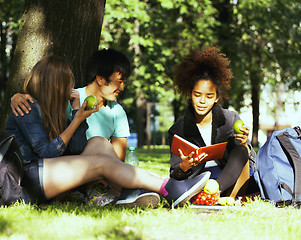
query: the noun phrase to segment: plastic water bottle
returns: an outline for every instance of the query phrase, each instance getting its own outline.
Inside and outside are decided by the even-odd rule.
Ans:
[[[138,158],[135,153],[135,147],[131,147],[130,146],[129,151],[126,156],[125,158],[125,162],[132,165],[137,167],[139,166],[139,162]]]

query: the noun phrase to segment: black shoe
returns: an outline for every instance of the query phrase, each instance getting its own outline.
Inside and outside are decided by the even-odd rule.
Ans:
[[[122,189],[121,195],[120,196],[116,203],[118,205],[123,205],[127,207],[133,207],[137,206],[142,207],[149,207],[151,206],[155,208],[158,204],[160,200],[160,198],[159,194],[143,189]]]
[[[168,193],[165,197],[165,198],[169,203],[172,206],[178,206],[176,205],[182,206],[188,201],[195,195],[201,191],[210,177],[211,173],[207,171],[193,178],[189,179],[182,180],[180,181],[170,178],[165,187],[165,189]]]

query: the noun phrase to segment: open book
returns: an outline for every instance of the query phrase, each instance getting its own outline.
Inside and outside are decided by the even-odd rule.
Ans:
[[[206,162],[212,160],[217,160],[222,159],[226,148],[227,142],[220,143],[212,145],[199,148],[199,147],[194,144],[175,134],[173,138],[171,149],[170,151],[175,154],[179,156],[179,153],[178,148],[182,151],[185,156],[189,155],[192,151],[196,153],[192,156],[195,158],[201,154],[205,153],[209,155],[201,162]]]

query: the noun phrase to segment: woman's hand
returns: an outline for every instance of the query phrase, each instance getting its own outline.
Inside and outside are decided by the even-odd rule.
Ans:
[[[85,100],[83,104],[76,113],[74,117],[74,120],[76,120],[80,122],[82,122],[83,121],[93,113],[97,112],[100,109],[96,108],[89,110],[87,110],[85,109],[87,104],[87,100],[86,102]]]
[[[195,153],[193,152],[192,152],[187,156],[186,157],[180,149],[178,150],[179,154],[182,161],[180,164],[180,166],[181,170],[185,172],[192,168],[193,167],[197,165],[205,159],[208,155],[205,153],[200,154],[197,158],[193,158],[193,157]]]
[[[31,109],[31,108],[28,102],[26,101],[28,100],[32,103],[34,103],[34,101],[32,97],[28,94],[24,94],[16,93],[16,94],[12,96],[11,101],[11,107],[12,111],[15,116],[19,116],[17,115],[20,114],[20,116],[24,116],[24,111],[27,115]]]
[[[245,145],[249,151],[249,145],[248,147],[247,143],[249,132],[249,127],[248,127],[244,125],[244,127],[239,129],[244,133],[240,134],[236,134],[234,135],[236,140],[238,140],[241,145]]]
[[[82,121],[83,121],[93,113],[98,111],[98,109],[86,110],[85,109],[87,103],[86,100],[76,113],[72,121],[69,125],[64,131],[64,132],[60,134],[60,135],[66,146],[67,146],[72,136],[76,130],[80,125]]]
[[[74,90],[72,90],[72,92],[69,98],[70,102],[71,105],[73,109],[79,109],[80,107],[80,95],[78,91]]]

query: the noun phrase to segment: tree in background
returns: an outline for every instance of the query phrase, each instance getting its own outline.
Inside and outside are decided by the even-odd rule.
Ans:
[[[278,86],[284,83],[298,82],[298,73],[300,79],[300,68],[297,60],[300,55],[300,40],[301,36],[300,27],[301,17],[300,19],[301,4],[294,1],[279,0],[279,1],[266,0],[256,1],[216,1],[220,4],[215,5],[219,11],[220,15],[227,18],[222,19],[220,18],[221,26],[219,30],[219,42],[223,49],[231,59],[231,69],[233,70],[235,78],[232,82],[232,86],[230,104],[239,110],[244,104],[246,97],[250,96],[251,100],[253,117],[252,138],[252,145],[258,148],[259,113],[260,103],[260,95],[264,86],[268,84],[274,85],[274,89],[277,93]],[[281,72],[281,78],[277,77],[277,72]],[[281,109],[279,105],[274,109]],[[277,118],[274,123],[277,125]]]
[[[87,60],[93,51],[98,49],[105,6],[105,0],[79,0],[75,1],[45,0],[41,1],[37,0],[27,0],[21,22],[16,46],[13,59],[11,65],[10,74],[6,90],[4,105],[1,112],[5,112],[1,117],[1,128],[4,128],[5,119],[10,109],[10,97],[17,92],[22,92],[23,82],[33,65],[43,56],[53,54],[64,57],[71,65],[75,77],[76,87],[82,86],[84,82],[85,66]]]
[[[169,1],[159,0],[150,0],[146,1],[132,0],[119,1],[115,0],[107,2],[102,35],[101,47],[112,47],[125,52],[132,59],[133,65],[133,73],[131,77],[127,82],[126,90],[121,101],[134,124],[131,124],[131,131],[138,132],[138,145],[141,146],[145,144],[146,134],[146,108],[147,102],[160,102],[160,109],[165,109],[161,104],[172,105],[175,119],[177,119],[183,112],[185,103],[176,92],[172,83],[173,67],[191,47],[200,47],[216,42],[212,36],[213,30],[217,23],[214,18],[215,10],[211,5],[211,1],[183,0],[173,0]],[[160,118],[159,125],[162,131],[166,131],[174,122],[167,118]]]
[[[0,87],[1,85],[0,92],[0,112],[2,112],[4,100],[4,95],[8,80],[9,72],[9,67],[10,67],[13,54],[15,47],[19,24],[19,20],[22,15],[24,8],[24,0],[12,0],[10,1],[0,0]]]
[[[300,42],[301,3],[293,0],[244,0],[240,1],[234,0],[199,1],[195,0],[111,0],[106,3],[104,22],[101,36],[100,47],[112,47],[123,52],[133,61],[133,74],[127,83],[126,90],[120,97],[119,101],[123,104],[128,114],[132,132],[138,132],[140,146],[144,145],[146,137],[147,102],[158,103],[160,131],[166,131],[178,117],[182,115],[186,102],[177,94],[172,84],[173,72],[173,67],[191,47],[201,48],[207,45],[214,44],[218,45],[231,61],[231,68],[235,77],[232,82],[232,88],[229,93],[230,99],[224,102],[224,107],[232,106],[238,111],[246,105],[252,105],[253,113],[253,137],[252,142],[254,146],[258,145],[259,114],[261,93],[264,86],[270,85],[273,92],[289,91],[291,89],[300,89]],[[99,7],[96,3],[104,5],[104,1],[75,1],[65,1],[61,4],[58,0],[52,1],[32,1],[27,1],[27,7],[43,6],[47,22],[42,24],[41,28],[29,29],[30,35],[26,35],[32,42],[37,33],[56,34],[52,39],[44,37],[45,45],[49,46],[46,51],[56,51],[60,55],[65,55],[73,63],[76,76],[77,86],[82,85],[82,74],[87,55],[98,46],[90,43],[98,40],[94,33],[99,37],[100,27],[94,27],[93,18],[97,18]],[[30,45],[23,44],[24,49],[31,52],[40,50],[40,41]],[[286,104],[279,98],[279,104],[275,108],[275,116],[279,115],[276,111]],[[16,80],[12,78],[8,83],[17,86]],[[173,112],[173,119],[168,113],[171,108]],[[13,67],[21,66],[17,60]],[[87,31],[83,33],[84,26],[88,26]],[[56,43],[63,39],[62,45]],[[72,11],[76,13],[69,18]],[[11,4],[19,1],[11,0]],[[74,3],[75,11],[71,10]],[[19,32],[22,33],[23,25]],[[0,13],[4,12],[1,7]],[[31,66],[29,61],[26,65]],[[277,118],[275,124],[277,129]]]

